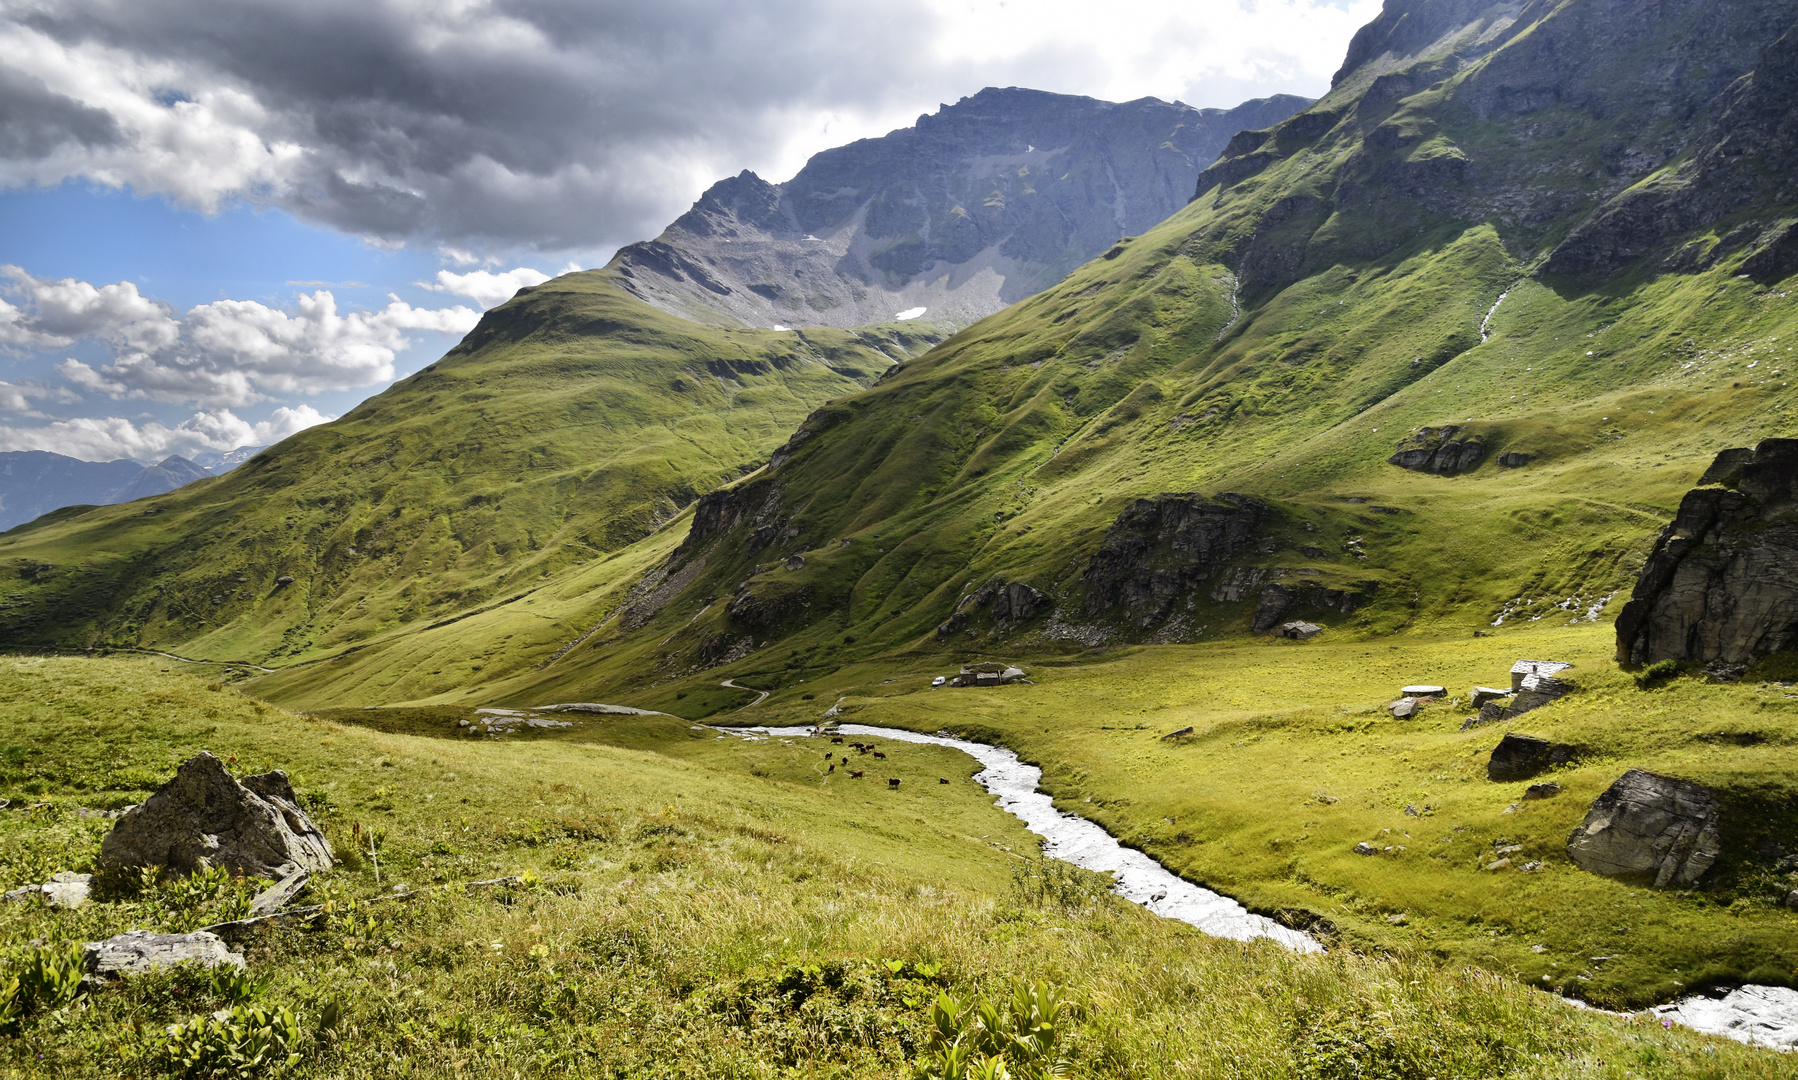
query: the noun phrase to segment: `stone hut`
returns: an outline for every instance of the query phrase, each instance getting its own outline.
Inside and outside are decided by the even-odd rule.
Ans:
[[[1511,680],[1511,692],[1516,693],[1526,689],[1535,689],[1534,683],[1537,678],[1550,678],[1559,672],[1571,668],[1571,664],[1563,662],[1520,659],[1510,668]]]

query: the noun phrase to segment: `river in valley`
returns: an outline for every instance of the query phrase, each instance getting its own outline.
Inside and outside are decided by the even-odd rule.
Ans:
[[[1049,795],[1037,790],[1043,770],[1020,760],[1010,749],[939,735],[926,735],[907,730],[841,722],[833,729],[836,734],[876,736],[896,741],[950,747],[972,756],[985,768],[972,778],[997,799],[995,805],[1021,819],[1029,830],[1044,838],[1043,854],[1089,870],[1113,874],[1112,892],[1157,914],[1192,925],[1207,934],[1239,940],[1267,938],[1300,952],[1321,952],[1321,947],[1312,936],[1250,912],[1234,900],[1183,880],[1141,851],[1125,847],[1098,825],[1082,817],[1056,810]],[[805,737],[814,734],[813,726],[794,727],[718,728],[727,732],[752,731],[774,737]]]

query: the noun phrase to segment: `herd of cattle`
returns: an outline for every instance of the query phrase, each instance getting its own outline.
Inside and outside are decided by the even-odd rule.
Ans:
[[[873,758],[885,760],[887,756],[884,752],[875,749],[873,744],[856,742],[847,744],[861,755],[872,754]],[[847,770],[850,760],[848,755],[844,754],[839,757],[849,776],[856,779],[864,777],[866,771],[862,769]],[[823,757],[828,764],[827,774],[834,773],[837,767],[836,759],[839,755],[833,750],[826,750]],[[886,780],[890,789],[898,789],[901,784],[901,778],[891,777]],[[844,744],[846,739],[842,736],[832,736],[830,740],[832,744]],[[939,776],[939,784],[949,784],[951,780]]]

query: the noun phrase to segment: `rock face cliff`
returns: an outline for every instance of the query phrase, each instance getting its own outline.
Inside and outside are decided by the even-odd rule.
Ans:
[[[1631,665],[1669,659],[1743,665],[1777,651],[1798,647],[1798,440],[1769,438],[1752,449],[1724,450],[1683,500],[1675,518],[1661,533],[1616,624],[1619,662]]]
[[[639,297],[677,314],[707,322],[767,327],[854,326],[888,322],[912,310],[938,325],[962,326],[1049,286],[1123,237],[1146,230],[1184,205],[1199,172],[1238,130],[1273,125],[1309,103],[1291,95],[1252,100],[1229,110],[1196,108],[1149,98],[1121,104],[1030,90],[990,88],[920,119],[914,127],[819,153],[790,181],[774,185],[748,171],[717,183],[657,239],[622,248],[611,264]]]

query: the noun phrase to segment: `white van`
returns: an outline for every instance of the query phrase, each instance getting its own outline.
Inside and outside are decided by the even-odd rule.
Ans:
[[[936,676],[930,685],[934,688],[940,687],[946,684],[947,680],[945,676]]]

